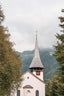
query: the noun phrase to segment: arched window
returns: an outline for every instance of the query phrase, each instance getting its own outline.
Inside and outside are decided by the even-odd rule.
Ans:
[[[39,96],[39,92],[40,91],[36,90],[36,96]]]
[[[17,96],[20,96],[20,90],[17,90]]]

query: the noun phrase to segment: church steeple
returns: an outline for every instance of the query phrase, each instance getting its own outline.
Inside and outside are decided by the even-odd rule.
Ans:
[[[37,33],[36,31],[36,36],[35,49],[34,56],[32,61],[29,67],[30,69],[33,68],[39,68],[43,69],[44,68],[41,61],[39,53],[38,42],[37,37]]]
[[[43,80],[43,70],[44,68],[40,58],[38,45],[37,34],[36,32],[36,36],[35,49],[33,59],[29,67],[29,68],[33,74],[37,76],[39,78]]]

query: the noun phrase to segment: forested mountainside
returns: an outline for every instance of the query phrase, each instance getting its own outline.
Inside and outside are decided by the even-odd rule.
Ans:
[[[56,70],[58,66],[55,58],[52,54],[53,54],[54,50],[55,49],[40,49],[40,56],[42,63],[43,64],[45,69],[44,70],[44,78],[45,82],[49,79],[51,78],[52,74],[53,73],[58,71]],[[25,71],[29,70],[29,66],[32,60],[34,54],[34,50],[30,51],[26,51],[22,52],[22,53],[17,51],[18,55],[19,53],[22,58],[23,59],[21,59],[23,64],[21,70],[22,73],[27,72]]]

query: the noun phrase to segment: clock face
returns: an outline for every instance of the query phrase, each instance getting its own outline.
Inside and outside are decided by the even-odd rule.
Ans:
[[[40,75],[40,71],[38,71],[37,70],[36,75]]]

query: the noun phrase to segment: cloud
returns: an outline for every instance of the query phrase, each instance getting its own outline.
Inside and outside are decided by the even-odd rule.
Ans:
[[[6,17],[4,25],[8,26],[10,34],[11,34],[11,41],[14,41],[16,45],[13,47],[17,50],[20,51],[33,49],[34,48],[35,38],[35,31],[38,30],[38,35],[39,47],[45,48],[49,48],[53,46],[56,42],[55,34],[60,31],[58,26],[59,22],[58,18],[61,14],[61,10],[64,6],[64,0],[60,1],[61,0],[10,0],[12,1],[8,0],[2,0],[1,2],[4,12],[4,13]]]

